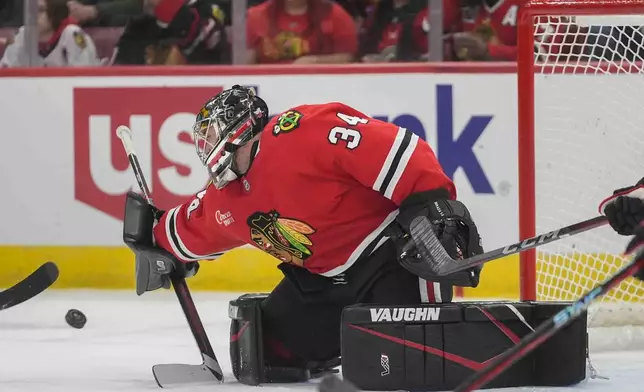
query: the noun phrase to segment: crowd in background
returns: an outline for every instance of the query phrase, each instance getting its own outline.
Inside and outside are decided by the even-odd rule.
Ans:
[[[240,27],[232,18],[233,0],[0,0],[0,67],[18,67],[24,65],[24,39],[23,14],[26,1],[38,1],[37,33],[39,61],[44,66],[174,65],[183,64],[233,64],[233,42]],[[239,63],[252,64],[290,63],[301,64],[325,64],[426,61],[432,52],[428,38],[431,16],[427,0],[246,0],[243,44],[244,52]],[[431,0],[442,3],[441,61],[515,61],[517,54],[517,11],[527,0]],[[620,47],[621,36],[612,38],[614,31],[600,31],[592,36],[609,41],[613,47]],[[622,54],[631,50],[622,48]]]

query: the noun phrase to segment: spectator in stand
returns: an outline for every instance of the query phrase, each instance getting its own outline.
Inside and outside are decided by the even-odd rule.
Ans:
[[[428,17],[427,0],[381,0],[369,16],[360,37],[359,59],[363,62],[413,61],[426,60],[429,51],[427,35],[430,27]],[[459,24],[459,11],[456,0],[443,0],[443,32],[448,33],[458,28]]]
[[[351,15],[355,22],[359,32],[361,30],[365,21],[370,13],[370,10],[374,8],[378,2],[378,0],[333,0],[340,5]]]
[[[70,14],[84,26],[123,26],[133,17],[140,15],[143,10],[143,0],[71,0],[67,2]]]
[[[23,13],[23,0],[0,0],[0,27],[18,27],[22,25]]]
[[[215,0],[193,0],[189,2],[185,0],[146,0],[145,8],[151,12],[131,20],[117,43],[112,64],[132,65],[230,64],[231,60],[231,49],[227,37],[225,28],[226,16]]]
[[[527,0],[460,0],[462,7],[462,21],[463,31],[452,35],[454,56],[457,60],[472,61],[515,61],[517,56],[517,18],[519,9]]]
[[[90,37],[78,26],[76,21],[69,16],[66,0],[38,0],[39,12],[37,19],[39,37],[39,61],[41,66],[59,67],[64,66],[96,66],[101,64],[97,57],[95,45]],[[9,43],[0,62],[0,67],[19,67],[27,65],[27,55],[24,45],[24,27],[20,27],[16,36]]]
[[[252,64],[259,63],[328,64],[353,62],[357,47],[357,32],[355,22],[343,7],[329,0],[268,0],[262,4],[249,8],[247,15],[247,46],[249,50],[248,62]]]

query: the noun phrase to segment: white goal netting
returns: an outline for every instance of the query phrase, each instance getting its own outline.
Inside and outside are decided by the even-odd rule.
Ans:
[[[541,233],[597,216],[599,203],[615,189],[633,184],[644,176],[644,15],[616,16],[569,16],[535,17],[533,23],[535,38],[535,75],[534,79],[536,218],[536,232]],[[536,278],[537,300],[576,300],[627,262],[621,255],[629,238],[618,236],[607,226],[538,248]],[[589,310],[591,350],[644,346],[644,309],[644,285],[630,277]],[[606,332],[608,327],[619,327],[609,337]]]

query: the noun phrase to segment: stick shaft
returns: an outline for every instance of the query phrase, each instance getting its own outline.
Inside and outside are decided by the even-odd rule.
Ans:
[[[522,241],[478,255],[469,258],[458,263],[458,270],[467,269],[499,258],[518,253],[569,237],[607,224],[609,220],[604,216],[599,216],[580,222],[549,232],[540,234]]]
[[[216,359],[214,352],[202,322],[198,314],[194,301],[191,296],[187,283],[184,278],[172,277],[171,280],[176,294],[183,311],[186,317],[194,338],[201,352],[210,356],[211,358]]]
[[[423,263],[416,263],[416,267],[430,270],[433,275],[444,276],[469,269],[506,256],[532,249],[608,224],[608,220],[604,215],[596,217],[529,238],[516,243],[512,244],[464,259],[453,259],[446,251],[435,234],[433,227],[427,217],[418,217],[411,223],[411,235]],[[405,259],[406,254],[404,253],[400,256]]]
[[[144,176],[136,153],[134,149],[134,145],[132,137],[132,132],[127,126],[118,126],[116,133],[120,140],[127,155],[136,179],[140,189],[149,204],[154,205],[152,199],[150,190]]]
[[[128,155],[128,159],[131,165],[140,189],[146,199],[150,205],[154,205],[150,190],[144,177],[137,157],[135,153],[131,153]]]

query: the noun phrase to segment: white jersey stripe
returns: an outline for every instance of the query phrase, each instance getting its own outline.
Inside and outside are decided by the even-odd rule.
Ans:
[[[376,179],[372,188],[379,192],[382,185],[391,167],[397,152],[405,136],[405,129],[400,127],[388,154],[378,175]]]
[[[418,142],[419,138],[416,134],[412,134],[410,143],[406,147],[400,160],[395,170],[394,174],[385,191],[384,196],[391,200],[393,194],[400,179],[401,178],[414,151]]]
[[[400,210],[396,210],[392,211],[378,227],[367,236],[353,252],[345,263],[329,271],[319,274],[327,277],[331,277],[342,273],[352,266],[365,251],[369,247],[397,216]],[[378,246],[385,242],[383,239],[379,239]]]
[[[219,256],[223,253],[215,253],[207,255],[199,255],[189,250],[182,240],[176,228],[177,220],[177,216],[181,210],[181,205],[168,211],[168,216],[166,220],[166,230],[169,242],[176,257],[184,261],[188,262],[206,259],[211,259]]]
[[[436,303],[442,303],[442,297],[441,286],[439,282],[430,282],[432,283],[434,292],[435,300]]]
[[[419,284],[419,288],[420,294],[421,303],[426,303],[430,302],[429,299],[428,288],[427,283],[424,279],[420,278],[418,280]]]

